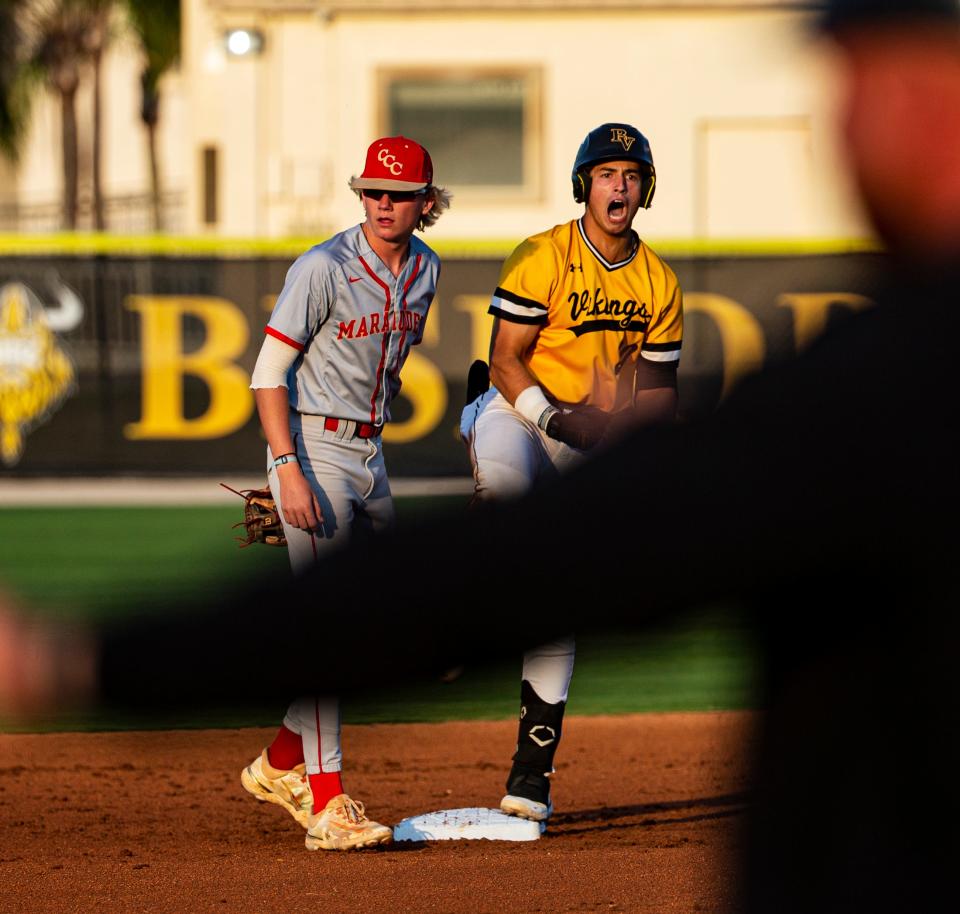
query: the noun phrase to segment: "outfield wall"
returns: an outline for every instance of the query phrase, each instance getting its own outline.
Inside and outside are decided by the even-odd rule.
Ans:
[[[296,250],[262,249],[208,251],[151,246],[140,250],[78,250],[73,253],[10,253],[0,259],[0,476],[139,474],[257,473],[264,462],[263,444],[248,384],[265,323]],[[687,418],[709,413],[743,376],[772,361],[799,352],[841,314],[868,302],[867,278],[878,255],[863,246],[820,246],[806,249],[694,250],[663,246],[685,292],[686,330],[680,369],[680,409]],[[490,321],[486,309],[503,256],[500,252],[446,255],[440,287],[422,345],[413,351],[404,370],[404,387],[384,436],[388,467],[397,476],[467,475],[470,467],[456,433],[469,363],[487,352]]]

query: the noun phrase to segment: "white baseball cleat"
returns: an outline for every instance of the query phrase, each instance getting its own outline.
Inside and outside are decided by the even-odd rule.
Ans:
[[[353,800],[344,793],[332,798],[321,813],[310,817],[305,842],[307,850],[346,850],[364,848],[390,843],[394,837],[391,829],[366,817],[363,804]]]
[[[519,796],[508,794],[501,799],[500,810],[507,814],[538,822],[547,822],[553,811],[553,804],[549,801],[545,803]]]
[[[547,822],[553,811],[549,778],[552,772],[542,773],[536,769],[514,762],[507,780],[506,788],[508,792],[501,801],[500,808],[504,813],[538,822]]]
[[[259,800],[276,804],[286,809],[302,827],[307,828],[312,808],[312,795],[304,764],[299,765],[289,771],[274,770],[267,759],[267,752],[265,748],[263,753],[241,772],[241,784],[248,792]]]

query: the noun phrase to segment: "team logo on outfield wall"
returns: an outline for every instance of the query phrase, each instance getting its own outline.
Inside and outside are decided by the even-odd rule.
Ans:
[[[29,287],[19,282],[9,283],[0,287],[0,461],[7,467],[17,464],[23,453],[26,435],[30,429],[46,420],[75,388],[75,369],[69,356],[59,343],[56,333],[69,331],[78,325],[83,315],[83,304],[75,292],[58,281],[54,285],[57,300],[55,306],[46,307]]]

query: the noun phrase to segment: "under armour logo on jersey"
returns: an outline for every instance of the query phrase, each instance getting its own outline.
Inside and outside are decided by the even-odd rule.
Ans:
[[[621,128],[611,128],[611,133],[610,142],[621,144],[626,151],[629,151],[636,139],[636,137],[629,135],[625,129]]]
[[[541,724],[533,727],[528,734],[529,738],[540,747],[545,747],[556,741],[556,731],[550,726]]]
[[[582,264],[575,264],[571,263],[569,267],[569,272],[573,273],[574,272],[578,271],[582,273],[583,269]]]

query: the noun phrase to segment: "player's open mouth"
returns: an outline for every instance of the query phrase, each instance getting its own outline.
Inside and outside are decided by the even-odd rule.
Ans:
[[[622,200],[612,200],[608,206],[608,215],[613,218],[616,219],[622,218],[626,213],[626,203]]]

